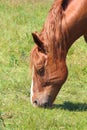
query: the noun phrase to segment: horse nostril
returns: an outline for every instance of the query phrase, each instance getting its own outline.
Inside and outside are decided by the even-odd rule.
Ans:
[[[38,105],[38,101],[36,99],[33,103],[34,105]]]

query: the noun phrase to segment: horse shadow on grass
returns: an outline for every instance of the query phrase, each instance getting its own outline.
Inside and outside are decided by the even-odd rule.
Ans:
[[[56,108],[57,109],[61,109],[65,110],[74,111],[80,112],[87,111],[87,104],[85,103],[75,103],[68,101],[67,101],[62,104],[55,104],[53,105],[53,109]]]

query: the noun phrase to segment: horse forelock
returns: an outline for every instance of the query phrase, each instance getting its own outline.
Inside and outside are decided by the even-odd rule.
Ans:
[[[46,57],[44,53],[39,50],[38,46],[35,46],[31,52],[30,59],[30,63],[32,68],[34,66],[35,67],[39,67],[43,66],[44,62],[45,64]]]
[[[36,45],[32,50],[30,54],[30,64],[32,68],[34,64],[37,60],[38,58],[38,47]]]

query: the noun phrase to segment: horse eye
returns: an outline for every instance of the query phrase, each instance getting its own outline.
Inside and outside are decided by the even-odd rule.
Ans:
[[[38,71],[37,69],[37,73],[41,76],[43,76],[45,71],[44,67],[40,68]]]

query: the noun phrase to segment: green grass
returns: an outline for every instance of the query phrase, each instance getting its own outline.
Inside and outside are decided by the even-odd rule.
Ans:
[[[25,1],[19,0],[1,0],[0,3],[0,130],[86,130],[87,128],[87,45],[82,37],[73,45],[69,51],[67,58],[67,63],[69,70],[69,75],[67,81],[63,86],[59,94],[56,99],[55,103],[52,109],[33,108],[29,100],[30,94],[31,74],[31,70],[29,66],[29,55],[30,51],[34,45],[31,35],[31,32],[37,30],[39,31],[41,29],[49,9],[52,3],[52,0],[23,0]]]

